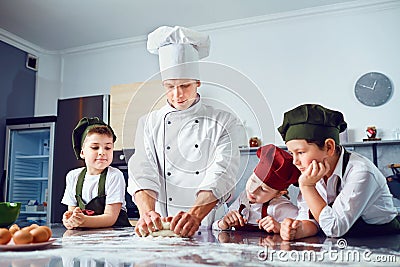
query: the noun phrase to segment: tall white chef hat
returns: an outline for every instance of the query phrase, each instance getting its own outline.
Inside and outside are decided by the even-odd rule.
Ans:
[[[210,40],[208,35],[203,33],[179,26],[172,27],[166,26],[161,26],[148,35],[147,48],[150,53],[159,55],[159,62],[162,79],[163,81],[169,79],[193,79],[200,80],[200,76],[198,62],[201,59],[209,55]]]

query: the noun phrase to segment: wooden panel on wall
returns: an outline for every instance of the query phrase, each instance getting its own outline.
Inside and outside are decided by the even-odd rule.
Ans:
[[[140,82],[129,84],[116,85],[111,87],[110,93],[111,97],[110,104],[110,124],[118,138],[115,144],[115,150],[129,149],[134,148],[134,141],[138,119],[142,116],[154,110],[160,109],[166,103],[165,90],[160,81],[149,81],[145,82]]]

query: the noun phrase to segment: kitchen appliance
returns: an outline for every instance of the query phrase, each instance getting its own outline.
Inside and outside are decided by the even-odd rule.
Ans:
[[[113,161],[111,165],[112,166],[119,169],[123,174],[125,179],[126,187],[128,184],[128,168],[127,163],[129,159],[133,154],[134,153],[134,149],[125,149],[123,150],[114,150],[113,157]],[[140,217],[138,209],[136,205],[132,200],[132,196],[126,191],[125,194],[125,198],[128,218],[131,219],[137,219]]]
[[[32,223],[43,224],[48,223],[51,215],[51,202],[49,202],[52,192],[53,150],[56,116],[46,116],[44,117],[35,117],[7,119],[6,124],[5,171],[5,177],[3,193],[7,202],[19,202],[22,204],[19,216],[16,223],[21,226],[25,226]]]

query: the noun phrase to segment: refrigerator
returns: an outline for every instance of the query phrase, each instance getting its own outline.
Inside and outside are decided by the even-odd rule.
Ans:
[[[53,155],[55,132],[56,120],[56,116],[47,116],[43,117],[15,118],[6,120],[5,169],[4,171],[5,177],[2,193],[6,201],[13,202],[22,202],[20,214],[16,222],[20,226],[26,226],[35,223],[41,225],[49,223],[51,216],[51,200],[52,191]]]

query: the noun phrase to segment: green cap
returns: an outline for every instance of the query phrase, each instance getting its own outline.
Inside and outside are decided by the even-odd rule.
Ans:
[[[78,122],[72,133],[72,143],[74,152],[77,159],[82,159],[80,158],[80,154],[82,147],[83,143],[89,131],[95,126],[107,126],[110,130],[113,136],[113,142],[117,141],[116,140],[116,137],[112,128],[97,117],[90,118],[84,117]]]
[[[338,134],[342,132],[347,128],[347,124],[344,120],[343,114],[341,112],[328,109],[320,105],[314,104],[303,104],[289,111],[285,112],[283,122],[281,126],[278,129],[282,137],[285,142],[295,139],[303,139],[320,141],[324,141],[328,138],[333,138],[338,145],[340,143]]]

